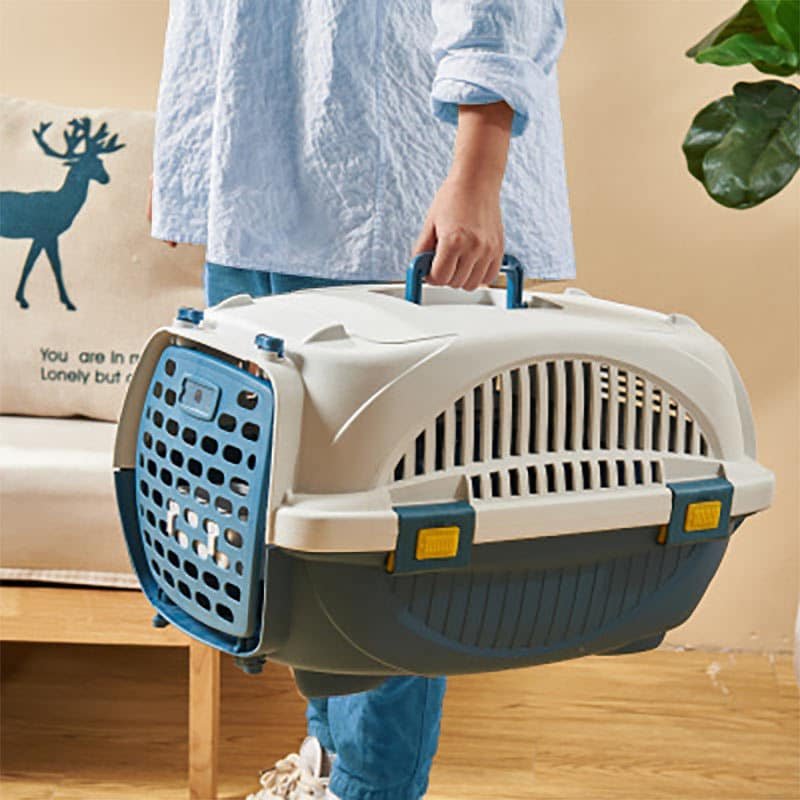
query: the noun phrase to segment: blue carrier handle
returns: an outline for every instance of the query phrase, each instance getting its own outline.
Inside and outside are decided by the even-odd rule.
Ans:
[[[405,300],[420,305],[422,298],[422,284],[425,277],[430,273],[435,253],[431,251],[426,251],[415,256],[407,270],[406,281]],[[507,282],[507,309],[518,309],[526,307],[522,300],[524,277],[524,272],[521,262],[514,256],[506,253],[503,257],[501,271],[506,274]]]

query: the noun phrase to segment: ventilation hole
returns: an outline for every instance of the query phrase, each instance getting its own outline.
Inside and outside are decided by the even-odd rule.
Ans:
[[[164,419],[163,414],[159,411],[155,411],[153,414],[153,422],[155,426],[161,428],[163,424]]]
[[[217,425],[223,430],[230,432],[234,431],[236,427],[236,420],[231,414],[224,413],[219,416]]]
[[[197,555],[200,559],[205,560],[208,556],[208,549],[205,543],[198,540],[194,540],[192,544],[192,548]]]
[[[226,445],[223,449],[222,454],[224,459],[230,463],[238,465],[242,460],[243,454],[240,448],[233,445]]]
[[[152,493],[152,497],[153,501],[159,508],[163,507],[163,496],[161,492],[157,489],[153,489]]]
[[[208,491],[202,487],[196,487],[194,494],[195,498],[199,504],[204,505],[208,505],[210,502],[210,495]]]
[[[209,599],[206,595],[201,592],[195,592],[195,601],[205,610],[210,612],[212,605]]]
[[[669,426],[668,435],[668,450],[671,452],[676,452],[677,448],[677,442],[678,422],[677,415],[671,414],[670,412],[668,422]]]
[[[519,474],[518,470],[514,469],[509,470],[509,475],[510,491],[512,496],[520,496]]]
[[[147,469],[151,476],[156,477],[158,473],[157,467],[154,460],[148,458],[147,463]]]
[[[424,473],[425,455],[425,433],[424,431],[418,435],[415,441],[415,466],[414,470],[416,475],[421,475]]]
[[[162,559],[165,555],[165,551],[163,546],[161,542],[156,539],[153,544],[154,548],[160,557],[161,555]]]
[[[180,568],[180,559],[174,551],[170,550],[167,553],[167,557],[170,563],[176,568]]]
[[[146,515],[148,521],[151,526],[156,527],[156,520],[155,515],[152,510],[148,509]]]
[[[227,498],[221,497],[217,497],[215,501],[215,507],[221,514],[228,515],[232,514],[233,508],[232,504]]]
[[[188,496],[190,492],[190,484],[185,478],[179,477],[176,482],[176,488],[178,492],[182,495]]]
[[[609,476],[608,463],[605,461],[599,461],[600,482],[601,488],[609,488]]]
[[[237,404],[242,407],[249,410],[254,410],[258,402],[258,395],[254,392],[243,390],[237,395]]]
[[[491,393],[492,401],[492,438],[491,449],[493,458],[499,458],[501,454],[501,393],[499,388],[500,378],[495,378],[492,382],[492,389]]]
[[[252,470],[256,467],[257,459],[255,454],[249,454],[247,461],[247,467]]]
[[[625,463],[623,460],[617,460],[616,463],[617,478],[617,482],[618,486],[627,486]]]
[[[218,578],[212,573],[205,571],[202,574],[202,578],[203,582],[211,588],[215,590],[219,590],[220,584]]]
[[[445,424],[445,416],[443,412],[436,418],[435,425],[435,470],[441,470],[444,468]]]
[[[152,436],[149,431],[144,433],[143,437],[143,441],[145,445],[148,449],[152,447]]]
[[[223,485],[225,481],[225,477],[222,471],[215,467],[210,467],[207,473],[208,480],[213,484],[217,486]]]
[[[144,455],[140,453],[139,458],[139,466],[143,468],[144,468],[145,464],[145,462]]]
[[[397,463],[394,470],[394,480],[399,481],[403,479],[404,473],[404,469],[405,459],[403,456]]]
[[[574,400],[574,363],[571,361],[564,361],[565,377],[566,407],[562,411],[565,415],[565,439],[563,444],[566,449],[575,450],[573,423],[573,416],[572,412]]]
[[[260,427],[254,423],[250,422],[246,422],[242,427],[241,434],[247,439],[253,441],[257,441],[260,433]]]
[[[166,521],[163,519],[158,519],[158,528],[161,533],[165,536],[169,536],[169,532],[167,529]]]
[[[183,467],[184,459],[183,454],[179,451],[174,449],[170,451],[170,460],[173,465],[179,468]]]
[[[185,532],[178,530],[175,534],[175,538],[179,546],[183,549],[188,549],[189,545],[189,538]]]
[[[187,584],[183,580],[178,580],[177,585],[180,593],[190,600],[192,596],[191,592]]]
[[[149,405],[146,409],[145,415],[146,419],[150,419],[151,417],[151,409]]]
[[[243,563],[241,561],[237,561],[235,565],[235,571],[237,575],[242,576],[244,571]]]
[[[177,436],[179,432],[179,425],[177,421],[171,418],[167,420],[165,427],[168,433],[172,436]]]
[[[162,458],[165,458],[167,454],[167,450],[166,446],[162,441],[158,440],[155,446],[155,450],[157,455]]]
[[[482,497],[482,493],[480,476],[475,475],[470,478],[473,497],[478,499]]]
[[[519,370],[514,370],[510,373],[511,393],[511,432],[510,451],[512,455],[519,455],[520,451],[519,438],[520,433],[519,429],[520,407],[520,379]]]
[[[566,491],[575,491],[575,481],[574,468],[572,463],[568,462],[563,464],[565,484]]]
[[[455,425],[456,433],[454,447],[454,459],[455,465],[460,466],[464,464],[463,440],[464,420],[464,399],[460,398],[455,405]]]
[[[708,446],[707,441],[704,436],[700,435],[700,453],[703,457],[708,455]]]
[[[501,497],[501,491],[500,472],[495,471],[489,474],[490,479],[491,493],[492,497]]]
[[[189,561],[184,561],[184,570],[191,578],[196,580],[198,578],[199,572],[195,564]]]
[[[618,410],[617,446],[620,448],[625,448],[627,433],[627,400],[623,398],[622,402],[619,403]]]
[[[143,530],[143,535],[146,542],[148,546],[152,546],[153,541],[150,535],[147,531],[148,530]]]
[[[199,523],[199,518],[196,512],[190,509],[186,509],[184,513],[184,518],[192,528],[197,528]]]
[[[221,551],[217,551],[214,557],[216,564],[222,569],[227,570],[230,565],[230,560],[226,554]]]
[[[207,453],[211,455],[215,455],[218,449],[218,444],[217,440],[213,438],[205,435],[201,441],[201,448]]]
[[[527,469],[528,486],[530,494],[538,494],[538,481],[537,477],[536,470],[533,466],[529,466]]]
[[[601,398],[600,419],[600,449],[610,449],[609,435],[609,403],[607,395],[606,395]]]
[[[636,485],[642,485],[644,482],[644,476],[643,465],[641,461],[637,460],[633,462],[634,474],[634,480]]]
[[[237,602],[239,602],[241,598],[241,592],[239,588],[235,585],[227,582],[224,586],[225,593],[232,599]]]
[[[151,559],[150,564],[154,573],[155,572],[156,575],[161,575],[161,570],[158,564],[155,559]]]
[[[203,524],[203,529],[208,535],[216,537],[219,533],[220,528],[217,522],[211,519],[205,518]]]
[[[184,427],[182,433],[182,437],[185,443],[191,446],[195,445],[197,440],[197,433],[193,428],[189,427]]]
[[[694,434],[694,421],[688,415],[685,419],[684,440],[684,452],[687,454],[691,454],[692,450],[692,442]]]
[[[174,406],[176,403],[176,394],[174,390],[168,389],[165,394],[165,402],[167,405]]]
[[[216,611],[218,615],[224,619],[229,622],[233,622],[234,618],[233,611],[225,605],[219,602],[216,606]]]
[[[553,452],[558,449],[558,444],[556,441],[556,422],[557,416],[563,411],[557,405],[556,382],[557,384],[556,367],[555,362],[546,362],[547,378],[547,401],[548,405],[547,426],[547,447],[548,451]]]
[[[202,463],[198,460],[194,458],[189,458],[187,464],[187,468],[190,473],[196,477],[201,477],[203,473]]]
[[[249,518],[249,511],[247,507],[243,506],[238,509],[238,515],[239,520],[243,522],[247,522]]]
[[[590,362],[581,362],[581,366],[583,374],[583,418],[582,423],[583,439],[582,443],[583,449],[589,449],[591,446],[591,419],[592,397],[592,371]]]
[[[243,544],[243,538],[240,533],[233,529],[227,528],[224,533],[224,537],[226,541],[234,547],[241,548]]]
[[[653,482],[658,483],[662,483],[662,479],[661,464],[658,462],[651,462],[651,478]]]
[[[173,477],[171,472],[166,468],[162,468],[160,475],[161,482],[165,485],[171,487],[173,483]]]
[[[591,489],[591,469],[590,462],[586,461],[580,462],[581,472],[582,485],[583,489]]]
[[[482,446],[482,409],[483,393],[480,386],[473,388],[473,461],[477,462],[481,462]]]
[[[174,588],[175,584],[174,579],[172,575],[168,570],[164,569],[163,572],[163,578],[170,587]]]
[[[162,394],[163,390],[163,385],[160,381],[156,381],[153,388],[153,394],[156,398],[160,398]]]
[[[555,467],[553,464],[546,464],[545,469],[546,484],[547,486],[546,491],[549,493],[555,492],[556,488]]]
[[[248,495],[250,487],[250,484],[245,480],[239,477],[233,477],[230,482],[230,486],[233,492],[240,496],[244,497]]]
[[[170,376],[174,375],[176,370],[176,366],[175,362],[171,359],[167,359],[165,363],[165,367],[164,368],[166,373]]]

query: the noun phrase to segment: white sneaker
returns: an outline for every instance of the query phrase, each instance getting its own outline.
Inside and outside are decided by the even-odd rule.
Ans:
[[[273,768],[262,772],[259,779],[262,787],[258,792],[248,795],[247,800],[339,800],[328,790],[328,786],[331,760],[327,756],[317,738],[309,735],[303,742],[298,753],[292,753],[277,762]]]

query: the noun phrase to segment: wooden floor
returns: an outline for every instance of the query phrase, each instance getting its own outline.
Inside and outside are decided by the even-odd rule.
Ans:
[[[452,679],[446,701],[442,738],[427,800],[621,799],[788,800],[800,797],[798,765],[798,699],[789,657],[661,651],[645,655],[590,659],[508,673]],[[13,644],[4,647],[2,665],[2,799],[7,800],[185,800],[186,651],[156,648]],[[271,666],[260,679],[243,676],[226,658],[223,670],[221,798],[239,798],[255,788],[257,771],[296,747],[304,732],[303,705],[283,669]]]

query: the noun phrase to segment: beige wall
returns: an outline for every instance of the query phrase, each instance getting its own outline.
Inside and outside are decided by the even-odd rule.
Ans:
[[[790,190],[756,210],[733,212],[714,205],[685,170],[679,144],[696,109],[728,91],[734,80],[758,80],[758,73],[746,68],[730,70],[696,66],[682,56],[683,50],[738,6],[738,0],[567,0],[569,35],[561,66],[563,109],[580,285],[596,294],[667,311],[679,310],[693,316],[728,347],[750,390],[756,416],[761,459],[777,473],[779,482],[775,508],[747,523],[734,540],[728,557],[696,615],[670,638],[673,643],[776,649],[789,648],[798,585],[798,347],[800,179]],[[163,0],[0,0],[0,92],[66,103],[151,108],[155,103],[166,9]]]

